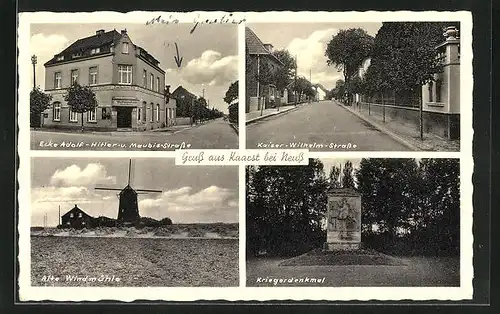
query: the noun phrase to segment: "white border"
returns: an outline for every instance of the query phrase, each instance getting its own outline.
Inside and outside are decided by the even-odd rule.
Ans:
[[[29,118],[29,79],[31,71],[29,44],[30,44],[30,23],[88,23],[105,21],[111,23],[142,23],[160,15],[165,18],[172,15],[182,23],[209,18],[219,18],[228,12],[194,12],[190,13],[160,12],[131,12],[126,14],[113,12],[73,13],[59,13],[43,12],[19,14],[18,42],[19,54],[19,101],[18,105],[19,125],[18,149],[20,157],[18,177],[19,181],[19,253],[20,271],[19,275],[20,299],[24,301],[52,300],[57,301],[95,301],[105,299],[132,301],[137,299],[179,301],[214,300],[249,300],[253,301],[272,300],[457,300],[472,298],[472,280],[473,276],[472,255],[472,177],[473,169],[472,146],[472,91],[473,87],[472,68],[472,16],[470,12],[412,12],[406,11],[384,12],[367,11],[363,12],[259,12],[233,13],[231,18],[235,20],[245,19],[248,23],[269,22],[333,22],[432,21],[461,21],[461,35],[461,152],[311,152],[309,156],[323,158],[396,157],[427,158],[461,158],[461,224],[460,287],[435,288],[431,287],[315,287],[259,288],[245,287],[245,186],[244,165],[239,165],[240,239],[240,287],[226,288],[153,288],[55,287],[30,287],[30,247],[29,238],[30,216],[30,183],[31,157],[124,157],[124,152],[30,151]],[[240,149],[245,149],[244,110],[244,37],[244,22],[239,27],[239,37],[238,44],[240,56],[239,65]],[[176,152],[134,152],[126,152],[127,157],[174,157]]]

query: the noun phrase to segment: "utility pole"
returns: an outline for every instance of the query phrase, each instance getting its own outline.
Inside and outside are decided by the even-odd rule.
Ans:
[[[35,67],[37,63],[37,57],[36,55],[32,55],[31,59],[33,67],[33,89],[36,89],[36,82]]]
[[[191,115],[192,123],[195,122],[194,119],[194,102],[195,100],[193,96],[191,103]]]
[[[294,84],[295,102],[295,106],[296,106],[298,102],[297,97],[297,67],[298,69],[297,60],[297,54],[295,57],[295,67]]]
[[[58,225],[61,225],[61,221],[60,208],[60,204],[59,206],[59,210],[58,221]]]

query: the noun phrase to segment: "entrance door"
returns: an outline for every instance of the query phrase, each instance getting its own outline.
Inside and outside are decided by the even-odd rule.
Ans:
[[[117,107],[117,128],[131,128],[132,126],[132,109],[134,108],[128,107]]]

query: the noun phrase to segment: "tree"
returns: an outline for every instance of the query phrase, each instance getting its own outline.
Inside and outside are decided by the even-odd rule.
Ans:
[[[276,50],[272,52],[275,57],[282,62],[282,65],[278,67],[274,73],[274,81],[277,89],[282,90],[288,86],[292,81],[294,77],[294,73],[296,66],[295,58],[290,54],[288,50],[284,49],[282,50]]]
[[[396,92],[414,94],[419,92],[422,86],[434,80],[434,75],[442,71],[442,64],[438,57],[438,51],[434,48],[445,39],[442,37],[444,23],[438,22],[384,22],[377,34],[374,41],[372,53],[372,62],[367,72],[367,78],[371,90],[390,89]]]
[[[309,97],[311,97],[315,95],[312,84],[305,78],[303,77],[298,77],[294,85],[293,86],[294,91],[296,91],[299,99],[300,100],[303,94]]]
[[[334,65],[337,69],[342,70],[348,96],[348,104],[351,104],[351,93],[350,88],[351,79],[357,72],[365,59],[369,58],[374,39],[361,28],[342,29],[333,37],[327,45],[325,53],[328,65]]]
[[[342,188],[350,188],[354,189],[355,187],[353,173],[353,167],[352,162],[348,161],[347,160],[344,166],[342,180]]]
[[[251,254],[256,254],[259,250],[264,250],[271,254],[280,255],[287,255],[301,253],[319,245],[324,242],[324,233],[322,225],[326,207],[326,194],[327,182],[323,170],[323,164],[318,160],[311,159],[308,166],[260,166],[247,171],[247,191],[251,192],[247,194],[247,226],[251,232],[247,232],[247,246]]]
[[[416,161],[408,158],[400,159],[393,158],[389,159],[373,159],[362,159],[359,167],[356,172],[356,178],[358,183],[357,190],[361,193],[363,201],[362,222],[363,229],[365,233],[371,233],[374,225],[378,228],[377,233],[387,235],[388,239],[392,239],[396,238],[398,231],[409,228],[411,213],[415,210],[417,198],[415,196],[415,192],[419,186],[418,167]]]
[[[235,82],[231,84],[226,92],[224,99],[224,100],[227,104],[231,104],[234,100],[238,99],[238,94],[239,96],[238,89],[238,81],[235,81]]]
[[[333,189],[342,187],[341,186],[341,184],[339,180],[340,174],[340,168],[336,166],[333,166],[330,171],[328,179],[329,184],[330,188],[334,188]]]
[[[422,241],[439,243],[435,251],[458,254],[460,245],[460,167],[458,159],[434,158],[436,159],[422,159],[420,163],[420,167],[422,179],[422,192],[420,197],[422,210],[420,214],[415,217],[418,221],[417,230],[420,231],[418,238]]]
[[[30,92],[30,124],[35,127],[39,126],[42,112],[46,110],[49,106],[52,99],[52,96],[43,92],[38,86]]]
[[[98,104],[96,98],[95,93],[87,86],[82,86],[75,82],[68,90],[64,97],[64,99],[68,104],[72,112],[76,112],[81,114],[81,129],[83,133],[84,128],[84,124],[83,113],[91,111],[95,109]]]

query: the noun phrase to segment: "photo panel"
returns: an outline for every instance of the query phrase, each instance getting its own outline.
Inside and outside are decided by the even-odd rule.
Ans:
[[[129,19],[124,15],[115,19],[113,23],[90,17],[82,23],[73,23],[66,14],[59,23],[49,19],[31,23],[25,34],[30,56],[20,61],[25,64],[21,77],[31,82],[24,92],[30,95],[29,108],[30,148],[34,150],[75,150],[172,151],[176,149],[202,148],[213,149],[238,148],[238,25],[230,24],[195,25],[177,20],[166,22],[161,19],[143,20]],[[25,121],[27,129],[28,116],[19,117]],[[80,18],[82,14],[75,13],[73,18]]]
[[[246,140],[246,149],[309,149],[313,151],[429,151],[460,152],[461,108],[470,109],[461,105],[461,68],[460,47],[466,43],[461,43],[461,23],[457,21],[386,21],[374,22],[368,19],[351,22],[299,22],[287,21],[249,22],[245,24],[246,96],[245,100]],[[462,74],[472,77],[472,72]]]
[[[37,287],[239,287],[238,166],[175,166],[173,158],[70,158],[36,157],[31,160],[31,210],[29,214],[30,241],[31,249],[30,256],[24,256],[20,271],[26,271],[30,268],[31,280],[20,284]]]
[[[309,166],[246,166],[246,239],[247,287],[461,287],[461,263],[471,263],[461,253],[461,227],[460,158],[321,158],[309,160]]]

